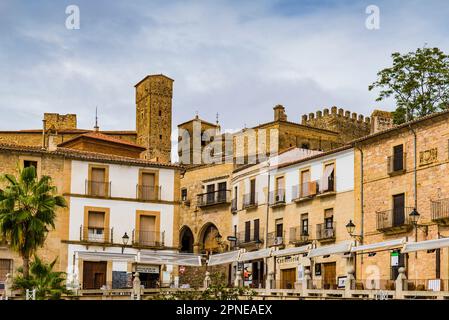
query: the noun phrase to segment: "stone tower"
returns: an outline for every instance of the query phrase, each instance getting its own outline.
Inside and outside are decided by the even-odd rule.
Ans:
[[[137,144],[148,149],[142,154],[142,158],[154,161],[169,163],[171,156],[172,104],[173,80],[161,74],[159,75],[149,75],[135,85],[136,91],[136,120]]]

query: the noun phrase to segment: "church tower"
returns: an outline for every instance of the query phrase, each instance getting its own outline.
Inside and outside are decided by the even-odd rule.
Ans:
[[[172,111],[173,80],[161,74],[159,75],[148,75],[135,85],[136,91],[136,120],[137,144],[148,149],[141,155],[145,159],[166,163],[170,162],[171,150]]]

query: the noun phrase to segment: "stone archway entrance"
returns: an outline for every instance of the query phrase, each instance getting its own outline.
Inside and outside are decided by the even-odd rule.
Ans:
[[[180,252],[189,253],[193,253],[194,251],[194,237],[192,232],[190,228],[186,226],[185,226],[181,229],[180,234],[180,246],[181,244]]]
[[[217,240],[217,236],[219,232],[218,228],[212,223],[209,223],[204,226],[203,226],[200,238],[201,240],[200,247],[201,245],[201,252],[204,253],[208,254],[213,253],[218,253],[220,250],[220,245]]]

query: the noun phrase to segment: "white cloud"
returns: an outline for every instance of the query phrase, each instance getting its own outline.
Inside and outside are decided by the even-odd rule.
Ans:
[[[193,117],[197,109],[203,118],[213,121],[218,111],[223,128],[235,128],[272,120],[272,106],[279,103],[285,104],[290,121],[299,121],[301,114],[334,105],[368,115],[373,108],[392,108],[392,101],[375,105],[375,93],[366,90],[379,69],[390,64],[390,52],[413,50],[427,42],[449,52],[447,29],[443,28],[449,9],[438,1],[400,3],[396,2],[377,1],[381,11],[381,30],[371,32],[365,28],[365,6],[372,3],[341,4],[330,7],[318,6],[313,9],[285,15],[278,10],[273,11],[273,2],[169,2],[96,3],[80,1],[81,29],[69,31],[64,26],[64,7],[47,6],[37,13],[22,9],[14,22],[5,26],[0,24],[0,72],[6,76],[0,78],[0,109],[5,119],[0,129],[40,127],[38,119],[44,112],[78,113],[80,127],[92,127],[94,107],[98,104],[100,111],[100,126],[105,129],[134,129],[134,85],[148,73],[163,73],[175,79],[174,90],[174,125]],[[0,14],[5,15],[14,5],[10,3]]]

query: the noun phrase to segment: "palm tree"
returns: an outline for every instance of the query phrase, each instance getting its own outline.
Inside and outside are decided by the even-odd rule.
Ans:
[[[20,289],[24,291],[27,289],[36,289],[36,299],[41,300],[48,298],[51,299],[59,299],[63,293],[69,294],[72,292],[66,289],[65,282],[65,272],[56,272],[52,270],[57,260],[57,258],[49,264],[45,263],[38,257],[34,255],[34,259],[30,264],[30,274],[26,277],[24,276],[22,267],[18,268],[19,275],[14,279],[13,288],[16,289]]]
[[[55,225],[56,211],[58,207],[66,207],[66,200],[61,196],[56,195],[56,187],[52,185],[51,177],[47,176],[43,176],[38,180],[35,167],[31,166],[18,171],[17,179],[14,175],[6,174],[1,177],[6,183],[6,187],[0,190],[0,234],[4,236],[8,241],[11,248],[19,254],[23,260],[23,276],[28,278],[29,272],[30,257],[36,252],[38,248],[43,246],[50,227],[54,229]]]

